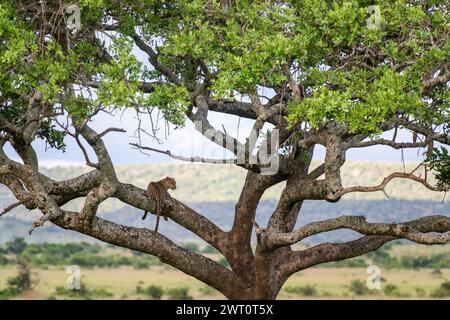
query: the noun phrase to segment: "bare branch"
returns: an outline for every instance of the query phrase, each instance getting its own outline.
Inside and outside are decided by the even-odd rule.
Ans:
[[[111,132],[118,132],[125,133],[126,131],[125,129],[110,127],[112,128],[109,128],[98,134],[98,138],[101,138],[107,134]]]
[[[15,203],[8,206],[0,213],[0,217],[4,215],[15,208],[25,203],[28,200],[22,200],[20,201]]]
[[[372,192],[381,191],[385,192],[385,188],[389,182],[396,178],[409,179],[418,182],[428,189],[433,191],[444,192],[450,189],[444,189],[434,186],[430,185],[425,179],[417,176],[412,173],[395,172],[384,178],[382,182],[378,185],[374,186],[357,186],[344,188],[337,196],[341,196],[348,193],[357,192]]]
[[[142,146],[138,144],[134,143],[130,143],[130,145],[135,147],[140,150],[147,150],[159,153],[164,154],[174,159],[189,162],[198,162],[212,164],[237,164],[237,160],[235,159],[214,159],[199,157],[198,156],[192,157],[187,157],[176,155],[167,150],[166,151],[150,147]]]

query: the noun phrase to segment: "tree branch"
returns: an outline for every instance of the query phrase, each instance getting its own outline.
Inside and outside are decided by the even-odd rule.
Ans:
[[[290,233],[274,233],[265,235],[264,239],[266,246],[272,250],[277,248],[291,245],[300,241],[310,236],[324,232],[340,229],[350,229],[364,235],[377,235],[390,236],[398,238],[404,238],[420,244],[444,244],[450,241],[450,218],[443,216],[431,216],[436,220],[432,222],[437,225],[447,225],[448,229],[445,233],[437,234],[425,234],[414,229],[409,225],[422,223],[424,218],[399,224],[395,223],[368,223],[365,216],[342,216],[338,218],[315,222],[306,225]],[[426,223],[431,223],[429,216],[425,219]]]
[[[280,276],[287,276],[299,271],[313,266],[318,264],[335,261],[343,260],[361,255],[375,250],[385,243],[400,238],[396,236],[384,235],[369,235],[353,241],[338,244],[330,243],[324,243],[302,251],[296,251],[290,252],[283,257],[283,261],[280,261],[278,272]],[[422,234],[431,232],[448,233],[450,230],[450,218],[443,216],[429,216],[403,223],[409,228],[413,229]]]
[[[150,147],[142,146],[138,144],[134,143],[130,143],[130,145],[135,147],[140,150],[147,150],[159,153],[164,154],[174,159],[182,161],[191,162],[198,162],[212,164],[237,164],[237,160],[235,159],[214,159],[199,157],[198,156],[192,157],[187,157],[176,155],[171,152],[167,149],[166,151]]]

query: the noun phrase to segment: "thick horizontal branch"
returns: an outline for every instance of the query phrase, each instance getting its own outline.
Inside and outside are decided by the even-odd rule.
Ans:
[[[286,276],[318,264],[342,260],[359,256],[377,249],[382,245],[390,241],[401,238],[397,236],[383,235],[369,235],[356,240],[344,243],[324,243],[305,250],[289,252],[280,263],[278,271],[281,275]],[[443,216],[428,216],[419,219],[403,223],[402,224],[423,234],[431,232],[448,233],[450,230],[450,218]]]
[[[156,256],[163,262],[173,266],[178,269],[194,277],[216,289],[224,293],[227,297],[231,299],[235,298],[238,290],[247,290],[238,280],[232,271],[212,260],[203,256],[194,253],[177,245],[164,236],[156,232],[147,229],[124,226],[94,216],[91,224],[88,227],[77,213],[65,212],[64,215],[54,220],[55,224],[65,229],[77,231],[105,242],[146,253]]]
[[[235,101],[231,100],[215,100],[208,97],[207,101],[210,111],[214,111],[216,112],[228,114],[250,119],[256,119],[257,115],[253,109],[251,103]]]
[[[225,251],[226,243],[225,241],[226,233],[209,220],[181,202],[171,197],[167,197],[164,201],[163,210],[162,214],[168,217],[180,225],[189,230],[217,249],[221,252]],[[149,198],[147,191],[130,184],[125,184],[121,183],[118,188],[115,197],[123,202],[140,209],[156,212],[156,205],[154,199]]]
[[[265,237],[266,245],[271,250],[281,247],[288,246],[298,242],[310,236],[325,232],[341,229],[350,229],[364,235],[381,235],[407,239],[420,244],[444,244],[450,241],[450,218],[443,216],[433,216],[403,223],[370,223],[366,221],[366,217],[362,216],[340,216],[342,217],[311,223],[306,225],[290,233],[277,233],[269,234]],[[439,234],[433,234],[423,233],[416,230],[410,225],[417,225],[423,223],[441,226],[439,230],[446,232]]]
[[[154,92],[155,88],[155,87],[160,86],[165,84],[164,82],[156,81],[152,82],[139,82],[139,90],[143,92],[144,93],[150,93]],[[82,81],[76,84],[92,88],[97,89],[101,87],[101,82],[99,81]]]

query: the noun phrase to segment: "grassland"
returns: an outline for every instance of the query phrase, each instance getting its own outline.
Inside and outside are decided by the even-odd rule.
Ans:
[[[412,270],[394,269],[382,270],[382,280],[381,289],[388,284],[392,284],[398,287],[401,297],[388,296],[381,290],[371,290],[365,295],[356,295],[348,289],[352,281],[357,280],[365,282],[368,276],[365,268],[313,268],[297,274],[291,277],[280,292],[279,299],[386,299],[399,298],[422,299],[429,298],[430,294],[441,285],[444,279],[450,279],[450,269],[442,269],[440,275],[434,275],[432,270],[428,269]],[[107,299],[149,299],[144,295],[135,294],[137,285],[145,286],[152,285],[160,286],[165,290],[182,287],[188,287],[190,295],[195,299],[224,299],[224,296],[195,279],[171,267],[161,266],[163,267],[154,267],[144,270],[138,270],[128,267],[124,267],[112,269],[99,268],[82,270],[82,279],[88,288],[103,289],[113,295]],[[66,298],[55,295],[55,287],[64,287],[68,276],[63,268],[51,268],[47,269],[34,269],[35,275],[40,281],[33,291],[23,293],[15,299],[47,299],[52,296],[61,299]],[[306,296],[299,294],[288,293],[285,288],[312,286],[318,290],[314,296]],[[5,287],[7,278],[13,276],[16,271],[14,267],[0,268],[0,287]],[[167,300],[167,295],[162,297]]]
[[[353,267],[349,264],[326,264],[305,270],[294,275],[286,282],[279,295],[278,299],[430,299],[439,287],[450,279],[450,263],[447,267],[450,245],[440,246],[408,245],[397,243],[376,252],[356,259],[364,260],[365,264]],[[59,250],[66,253],[69,248],[76,249],[75,244],[71,246],[63,245],[56,247],[49,245],[30,245],[22,252],[22,256],[28,258],[32,266],[33,278],[39,279],[35,287],[18,295],[14,299],[78,299],[82,298],[99,299],[152,299],[148,294],[136,292],[138,287],[145,288],[152,286],[161,287],[165,293],[161,299],[170,299],[170,289],[188,288],[188,295],[195,299],[224,299],[223,295],[195,279],[172,267],[156,262],[144,267],[136,267],[136,264],[126,265],[119,264],[114,267],[94,267],[80,266],[83,285],[91,292],[99,292],[99,294],[87,296],[73,296],[58,293],[56,288],[65,289],[68,276],[65,267],[72,262],[59,257],[53,265],[42,264],[44,251],[37,255],[37,248],[49,250]],[[143,259],[151,256],[133,254],[128,250],[116,247],[82,244],[86,248],[83,254],[92,259],[103,257],[127,257],[131,259]],[[17,266],[13,263],[15,255],[6,253],[5,257],[11,262],[0,267],[0,290],[7,287],[7,280],[17,274]],[[368,290],[365,285],[369,276],[366,266],[371,264],[379,265],[381,269],[381,290]],[[405,259],[423,259],[441,256],[441,260],[430,260],[441,265],[440,269],[428,264],[426,268],[400,268],[400,262]],[[219,254],[202,252],[194,247],[197,252],[217,261],[223,259]],[[359,284],[363,291],[359,292],[351,287]],[[440,298],[450,298],[449,292]],[[297,246],[296,250],[304,249],[304,246]],[[80,251],[73,254],[79,257]],[[36,256],[30,257],[30,252]]]

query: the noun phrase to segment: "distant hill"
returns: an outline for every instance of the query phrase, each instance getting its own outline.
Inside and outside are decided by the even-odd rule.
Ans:
[[[145,188],[148,181],[157,180],[169,175],[176,178],[178,187],[172,194],[212,220],[224,229],[228,229],[232,223],[234,206],[237,200],[245,178],[245,170],[231,165],[213,165],[182,163],[166,164],[136,165],[116,166],[119,180]],[[441,203],[444,194],[431,192],[419,184],[406,180],[393,180],[386,190],[392,199],[388,199],[380,192],[370,194],[364,193],[347,195],[339,204],[330,204],[324,201],[306,201],[299,220],[301,224],[316,220],[326,219],[344,214],[363,214],[375,221],[403,221],[430,214],[450,214],[450,200]],[[402,163],[364,162],[349,161],[343,168],[344,185],[375,185],[380,183],[384,176],[394,171],[403,171]],[[143,213],[116,200],[108,200],[100,206],[99,215],[123,224],[136,226],[151,227],[154,222],[153,217],[143,222],[139,219]],[[38,216],[38,212],[29,212],[22,207],[14,210],[0,220],[0,242],[6,241],[15,236],[27,236],[26,231],[29,227],[30,221]],[[73,232],[62,230],[55,226],[47,226],[37,230],[27,241],[72,241],[86,238]],[[283,186],[281,184],[268,190],[258,210],[258,222],[265,223],[273,210]],[[59,180],[73,177],[89,170],[82,167],[58,167],[41,170],[51,177]],[[162,221],[161,232],[170,234],[171,238],[179,241],[196,240],[194,235],[170,222]],[[307,240],[310,242],[335,240],[347,240],[354,237],[354,232],[340,232],[324,234]],[[15,201],[8,189],[0,185],[0,207],[4,207]],[[82,203],[80,199],[66,205],[69,210],[79,210]],[[411,170],[416,165],[408,163],[405,170]]]

